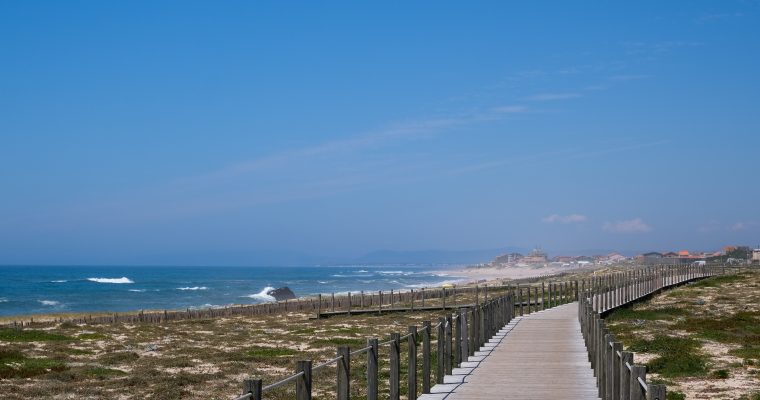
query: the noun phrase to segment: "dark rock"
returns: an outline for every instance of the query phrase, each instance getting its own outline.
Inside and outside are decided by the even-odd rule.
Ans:
[[[276,289],[270,290],[267,294],[273,297],[278,301],[295,299],[296,297],[293,291],[288,287],[282,287]]]

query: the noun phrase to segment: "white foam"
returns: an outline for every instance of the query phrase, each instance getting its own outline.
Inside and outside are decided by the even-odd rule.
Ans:
[[[390,275],[402,275],[405,273],[402,271],[378,271],[379,274]]]
[[[137,292],[141,293],[146,292],[146,289],[129,289],[130,292]]]
[[[43,305],[50,306],[56,306],[60,305],[60,302],[51,300],[39,300],[37,301]]]
[[[5,298],[0,298],[0,303],[4,303],[10,301]]]
[[[267,286],[262,290],[258,293],[245,296],[242,296],[265,302],[272,302],[277,300],[272,296],[268,294],[268,293],[276,288],[269,286]]]
[[[135,282],[126,277],[122,277],[120,278],[87,278],[88,281],[99,283],[122,284],[131,284]]]
[[[437,282],[433,283],[429,283],[413,284],[405,285],[405,287],[410,288],[432,288],[441,287],[442,285],[449,284],[455,284],[456,282],[457,281],[447,280],[445,281]]]
[[[65,283],[69,281],[66,280],[55,280],[51,281],[51,283]]]
[[[320,284],[326,284],[329,282],[327,281],[316,281]]]
[[[188,291],[207,290],[208,290],[208,288],[204,286],[195,286],[193,287],[186,287],[176,288],[177,290]]]

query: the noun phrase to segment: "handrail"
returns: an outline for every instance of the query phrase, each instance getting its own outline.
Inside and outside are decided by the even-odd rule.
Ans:
[[[285,384],[290,382],[305,374],[303,371],[301,371],[291,376],[269,385],[262,388],[262,392],[277,388],[284,385]]]
[[[666,400],[666,385],[650,384],[646,383],[646,367],[633,363],[633,353],[624,351],[622,344],[617,342],[606,326],[604,316],[614,310],[645,298],[667,288],[712,276],[725,273],[725,266],[703,265],[676,265],[651,267],[599,276],[595,276],[589,280],[582,280],[582,289],[578,296],[579,318],[582,334],[588,350],[590,362],[596,378],[599,397],[603,400],[618,399],[625,400],[638,399]]]
[[[390,345],[391,381],[391,398],[396,400],[400,386],[398,382],[400,370],[400,344],[406,341],[410,357],[406,360],[411,364],[407,370],[409,384],[407,388],[409,398],[416,398],[417,383],[417,348],[422,348],[423,372],[423,393],[429,393],[434,369],[436,382],[442,383],[443,375],[452,372],[452,358],[457,365],[466,360],[475,351],[466,345],[472,343],[478,348],[516,315],[515,292],[511,286],[505,286],[506,292],[476,301],[475,305],[461,308],[455,313],[442,318],[435,325],[425,321],[421,326],[409,326],[409,333],[391,335],[391,339],[383,342],[371,339],[365,347],[352,351],[346,346],[339,346],[337,356],[312,367],[309,361],[306,365],[306,371],[300,371],[273,384],[263,387],[260,380],[246,380],[246,388],[254,387],[234,400],[261,400],[262,393],[282,386],[301,378],[305,380],[296,392],[296,398],[300,400],[304,390],[311,390],[312,373],[334,364],[338,365],[338,400],[348,399],[348,393],[345,388],[349,379],[348,371],[352,357],[367,353],[367,379],[368,391],[377,391],[377,347]],[[431,339],[436,334],[439,354],[436,366],[430,365],[432,358]]]

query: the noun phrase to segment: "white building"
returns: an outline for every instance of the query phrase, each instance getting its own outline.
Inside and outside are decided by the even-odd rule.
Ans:
[[[754,249],[752,255],[752,262],[754,263],[756,262],[760,263],[760,248],[756,249]]]

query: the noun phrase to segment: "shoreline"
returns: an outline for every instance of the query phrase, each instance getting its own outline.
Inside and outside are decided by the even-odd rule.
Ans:
[[[407,292],[411,290],[430,289],[440,288],[444,285],[450,284],[456,287],[483,284],[500,284],[504,281],[510,281],[526,279],[545,278],[566,272],[579,271],[575,269],[562,268],[545,266],[537,267],[506,267],[502,268],[490,267],[468,267],[461,265],[451,265],[450,268],[441,268],[428,270],[432,274],[440,274],[443,282],[431,283],[431,286],[407,287],[396,288],[391,290],[398,292]],[[16,322],[22,322],[26,323],[30,321],[45,323],[55,322],[59,320],[83,319],[89,317],[105,317],[115,315],[158,314],[167,312],[181,312],[187,310],[205,310],[255,306],[263,304],[272,304],[310,300],[315,298],[320,294],[309,294],[289,300],[252,303],[235,303],[206,307],[193,307],[158,309],[142,309],[138,308],[124,311],[82,311],[20,314],[5,316],[0,316],[0,324],[7,325]],[[370,291],[364,289],[364,293],[383,291],[388,293],[389,289],[375,289]],[[334,292],[336,296],[345,296],[349,291]],[[330,295],[331,291],[320,295]],[[359,292],[351,290],[352,295]]]

